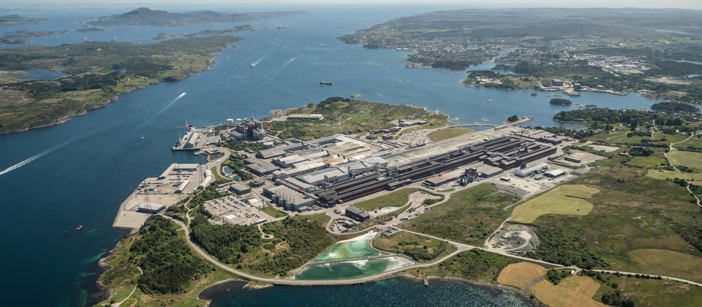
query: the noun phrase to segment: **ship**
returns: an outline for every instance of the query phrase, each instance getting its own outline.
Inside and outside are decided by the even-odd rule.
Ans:
[[[326,81],[320,81],[319,84],[322,85],[332,85],[332,82]]]

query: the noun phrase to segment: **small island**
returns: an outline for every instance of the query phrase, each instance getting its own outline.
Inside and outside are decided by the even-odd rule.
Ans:
[[[571,100],[560,98],[554,98],[549,101],[549,102],[551,105],[568,106],[572,105],[573,104]]]
[[[698,108],[692,105],[682,103],[674,102],[661,102],[652,105],[650,109],[658,112],[679,113],[690,113],[695,114],[701,112]]]

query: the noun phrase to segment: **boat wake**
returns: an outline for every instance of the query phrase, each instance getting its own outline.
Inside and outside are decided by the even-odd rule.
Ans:
[[[49,149],[38,154],[28,158],[11,166],[0,172],[0,176],[4,175],[22,167],[43,157],[53,152],[58,149],[67,145],[74,140],[70,140],[59,144]]]
[[[296,60],[295,56],[284,63],[269,76],[265,81],[260,84],[263,85],[264,85],[271,81],[280,73],[290,64]]]

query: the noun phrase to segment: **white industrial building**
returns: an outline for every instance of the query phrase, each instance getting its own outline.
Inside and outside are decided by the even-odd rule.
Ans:
[[[548,165],[545,163],[541,163],[528,167],[517,170],[514,174],[519,177],[526,177],[539,173],[543,172],[548,169]]]

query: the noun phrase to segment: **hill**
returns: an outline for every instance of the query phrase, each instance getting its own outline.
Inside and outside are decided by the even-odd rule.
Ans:
[[[211,11],[198,11],[183,13],[173,13],[161,10],[154,10],[143,7],[122,14],[100,17],[86,21],[86,23],[93,25],[106,26],[120,26],[133,25],[156,26],[177,26],[194,25],[216,23],[237,22],[287,16],[288,16],[302,13],[298,11],[279,12],[257,13],[244,13],[224,14]]]

